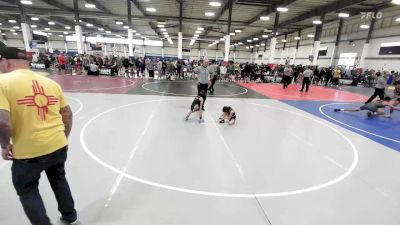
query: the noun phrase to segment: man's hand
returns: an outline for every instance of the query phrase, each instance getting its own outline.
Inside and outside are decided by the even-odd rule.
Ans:
[[[12,150],[12,145],[9,145],[4,148],[2,148],[2,158],[5,160],[11,160],[13,159]]]

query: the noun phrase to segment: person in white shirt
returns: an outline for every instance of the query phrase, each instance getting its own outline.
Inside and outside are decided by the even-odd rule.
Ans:
[[[221,64],[220,67],[221,82],[225,80],[226,80],[227,68],[223,65],[225,64]]]
[[[301,92],[303,92],[304,88],[305,86],[306,88],[305,92],[308,92],[311,79],[314,73],[311,69],[311,66],[309,66],[303,73],[303,78],[302,87],[300,91]]]

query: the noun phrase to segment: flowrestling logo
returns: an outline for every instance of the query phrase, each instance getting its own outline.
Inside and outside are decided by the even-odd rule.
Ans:
[[[370,19],[381,19],[383,17],[383,13],[381,12],[376,12],[376,14],[373,10],[372,12],[361,12],[360,15],[361,13],[361,17],[362,21],[364,18],[365,20]]]

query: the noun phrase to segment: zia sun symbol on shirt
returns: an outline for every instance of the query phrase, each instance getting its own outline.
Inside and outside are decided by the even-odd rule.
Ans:
[[[38,81],[34,80],[32,81],[33,85],[32,84],[33,95],[31,96],[25,96],[25,98],[17,100],[17,104],[20,105],[24,105],[28,107],[36,107],[41,120],[44,121],[46,120],[46,116],[48,113],[48,107],[54,105],[58,102],[58,99],[54,96],[46,95],[46,94],[43,87],[39,85]]]

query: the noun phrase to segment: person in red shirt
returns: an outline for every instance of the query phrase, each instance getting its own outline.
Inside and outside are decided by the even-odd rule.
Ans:
[[[63,53],[60,53],[58,57],[59,71],[61,71],[61,74],[64,75],[65,71],[65,57]]]

